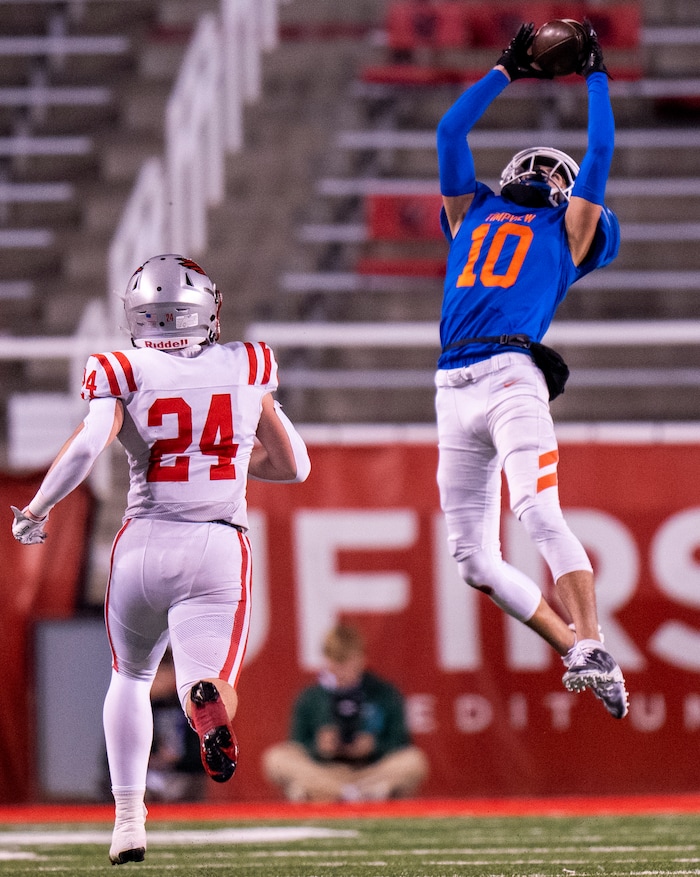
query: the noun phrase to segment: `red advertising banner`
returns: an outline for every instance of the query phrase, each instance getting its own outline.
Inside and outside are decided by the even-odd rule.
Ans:
[[[653,442],[631,439],[629,430],[612,439],[591,441],[589,427],[582,440],[561,429],[560,493],[565,516],[589,550],[596,572],[599,611],[608,646],[624,669],[630,693],[630,713],[622,722],[612,719],[590,692],[574,696],[563,689],[561,660],[528,629],[504,615],[488,598],[464,585],[448,552],[435,481],[437,453],[432,435],[421,432],[413,444],[397,429],[388,441],[373,435],[342,442],[333,434],[309,443],[314,470],[304,485],[250,484],[251,536],[254,548],[254,595],[251,635],[239,689],[240,706],[235,725],[242,753],[234,781],[224,786],[207,785],[211,798],[245,801],[277,798],[279,793],[264,780],[260,765],[263,749],[286,736],[293,700],[302,687],[316,679],[322,635],[340,618],[357,624],[366,637],[371,668],[395,682],[405,694],[413,737],[429,758],[432,773],[421,793],[432,796],[468,796],[663,793],[696,791],[700,785],[697,754],[700,732],[700,431]],[[7,718],[1,726],[0,801],[25,801],[33,795],[31,739],[16,733],[17,721],[28,727],[32,699],[30,631],[39,618],[69,618],[74,612],[91,507],[90,493],[81,491],[52,513],[50,550],[19,546],[11,537],[8,518],[4,541],[2,672]],[[554,603],[547,570],[517,521],[506,511],[502,535],[505,558],[534,577]],[[23,503],[35,492],[38,475],[24,478],[3,477],[7,501]]]
[[[645,793],[695,791],[700,784],[700,500],[700,444],[561,444],[560,495],[567,520],[586,546],[596,569],[599,610],[607,644],[624,669],[632,702],[627,719],[614,721],[590,692],[571,695],[561,685],[561,659],[524,626],[508,618],[483,595],[464,585],[447,550],[435,479],[437,453],[433,444],[310,445],[314,470],[306,484],[289,486],[251,483],[250,500],[255,559],[253,628],[240,686],[240,706],[236,726],[242,754],[235,782],[211,791],[217,798],[256,799],[276,796],[259,771],[263,748],[286,736],[291,705],[298,691],[317,677],[321,636],[339,618],[356,623],[367,637],[371,667],[396,683],[406,695],[413,736],[429,757],[432,771],[424,795],[449,796]],[[533,576],[555,603],[547,570],[509,511],[504,517],[503,540],[505,558]]]
[[[22,508],[31,500],[40,484],[44,473],[37,472],[21,474],[3,473],[0,488],[4,511],[3,525],[0,531],[0,634],[0,674],[3,709],[0,713],[0,803],[11,803],[28,800],[34,792],[36,755],[33,749],[36,739],[32,726],[32,685],[33,681],[31,643],[33,625],[40,619],[70,618],[75,612],[87,559],[85,548],[94,508],[94,499],[90,490],[84,486],[73,492],[52,515],[47,527],[51,540],[48,546],[24,546],[14,540],[11,530],[12,516],[10,505],[15,504]]]

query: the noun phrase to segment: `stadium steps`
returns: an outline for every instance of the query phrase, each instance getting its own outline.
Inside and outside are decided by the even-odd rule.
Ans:
[[[368,239],[365,191],[329,192],[320,168],[314,195],[296,229],[303,268],[283,270],[279,278],[280,297],[269,316],[298,329],[277,355],[284,364],[282,397],[298,419],[313,421],[431,421],[434,417],[431,377],[437,351],[421,348],[384,349],[376,347],[349,348],[341,344],[311,349],[304,346],[306,327],[367,321],[386,323],[438,319],[441,295],[439,278],[412,275],[411,260],[444,261],[445,244],[438,239],[415,242]],[[688,82],[685,50],[678,53],[678,69],[662,69],[665,60],[650,66],[655,78],[636,83],[611,82],[618,129],[618,142],[613,167],[610,203],[618,210],[624,227],[622,251],[614,265],[572,289],[557,319],[694,319],[697,311],[697,275],[700,232],[700,202],[694,194],[698,128],[682,117],[664,117],[662,103],[669,95],[684,96],[700,91],[700,80]],[[695,347],[647,347],[643,336],[636,347],[561,347],[575,372],[568,390],[556,403],[555,416],[561,419],[644,419],[652,410],[659,419],[697,418],[700,359]],[[355,104],[356,129],[338,129],[335,183],[361,186],[369,177],[388,185],[408,180],[426,184],[436,179],[435,128],[441,114],[462,88],[369,88],[360,79],[361,64],[349,93]],[[490,109],[470,139],[481,178],[495,177],[518,147],[556,136],[555,144],[579,155],[585,146],[585,89],[541,86],[513,88],[513,95]],[[649,11],[647,38],[663,42],[664,28],[684,26],[685,47],[697,45],[695,8],[672,4]],[[357,273],[360,265],[392,260],[405,267],[393,289],[390,276]],[[618,373],[628,367],[629,387],[619,382]],[[257,322],[254,330],[264,338],[265,321]],[[366,63],[377,62],[377,52],[367,51]],[[651,127],[664,129],[657,138]],[[616,287],[615,276],[626,279]]]

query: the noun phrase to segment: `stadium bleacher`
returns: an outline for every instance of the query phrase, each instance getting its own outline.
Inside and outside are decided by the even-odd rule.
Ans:
[[[605,5],[586,3],[537,2],[465,3],[458,0],[393,0],[388,5],[386,20],[386,41],[389,57],[385,63],[364,68],[362,76],[364,82],[411,86],[469,83],[483,70],[484,50],[492,53],[506,45],[521,22],[530,21],[541,23],[550,19],[566,17],[581,20],[586,16],[591,19],[616,66],[618,78],[639,79],[643,73],[638,54],[640,44],[641,10],[639,2],[620,2]]]
[[[518,21],[563,15],[590,16],[600,33],[614,77],[611,88],[618,126],[618,146],[608,195],[625,227],[625,244],[618,262],[599,279],[574,289],[562,311],[566,318],[686,318],[693,312],[698,228],[695,104],[700,93],[697,53],[700,17],[692,3],[655,0],[559,3],[392,0],[339,10],[323,0],[296,0],[281,7],[281,30],[287,41],[266,61],[266,93],[259,109],[248,113],[253,150],[243,152],[225,171],[231,198],[212,211],[212,237],[200,258],[237,294],[233,317],[264,328],[264,318],[297,322],[320,319],[408,322],[438,315],[444,248],[438,228],[434,128],[441,113],[467,81],[486,70]],[[0,288],[7,310],[5,332],[11,332],[28,301],[34,309],[40,334],[69,332],[81,303],[106,282],[108,241],[145,157],[162,152],[164,105],[197,14],[187,3],[128,0],[69,3],[61,26],[49,21],[53,5],[42,0],[0,2],[4,39],[31,41],[0,83],[0,176],[1,252],[12,266]],[[494,183],[505,158],[531,136],[548,137],[579,156],[584,145],[585,99],[580,81],[573,77],[554,83],[527,83],[505,94],[499,111],[486,116],[472,139],[481,176]],[[306,383],[332,384],[325,367],[371,365],[379,387],[383,368],[432,366],[435,351],[352,352],[330,348],[304,351],[302,343],[284,352],[293,368],[306,369]],[[308,395],[296,392],[297,420],[371,420],[374,415],[408,421],[432,419],[429,393],[385,404],[352,398],[332,405],[310,387]],[[649,406],[603,394],[585,409],[588,416],[641,416]],[[572,352],[575,365],[605,368],[615,352],[595,347]],[[659,417],[695,416],[696,405],[686,392],[681,400],[662,400]],[[21,367],[40,390],[55,387],[57,370],[38,363]],[[695,349],[655,347],[655,364],[684,355],[694,363]],[[272,235],[259,208],[270,197],[282,206]],[[556,409],[563,419],[579,414],[572,389]],[[324,62],[328,82],[320,82],[305,39]],[[323,109],[312,121],[306,113],[317,92]],[[299,154],[295,175],[282,171],[290,156]],[[272,254],[256,256],[261,235]],[[99,56],[75,51],[89,47],[106,49]],[[63,39],[62,51],[46,51]],[[120,2],[133,14],[119,15]]]
[[[382,50],[359,68],[353,89],[360,123],[337,132],[342,174],[320,180],[316,191],[323,203],[297,227],[297,239],[311,251],[319,269],[284,273],[280,284],[294,303],[285,308],[299,317],[270,329],[299,367],[284,374],[306,390],[293,395],[295,406],[308,399],[309,420],[321,419],[331,407],[329,370],[334,369],[339,385],[394,388],[416,382],[425,392],[391,393],[389,404],[371,406],[381,419],[418,420],[433,417],[429,372],[438,348],[410,349],[409,321],[439,310],[439,283],[444,271],[444,245],[437,220],[438,203],[434,130],[440,115],[463,86],[488,67],[520,21],[571,13],[571,5],[504,2],[492,4],[400,0],[387,4]],[[562,318],[593,320],[649,319],[635,347],[606,332],[573,342],[569,335],[564,352],[586,377],[557,403],[558,418],[646,418],[651,407],[660,419],[697,416],[694,384],[700,383],[698,352],[689,335],[665,335],[672,326],[662,321],[693,319],[697,303],[698,180],[695,166],[696,128],[664,113],[673,100],[693,102],[700,89],[697,61],[698,20],[689,6],[624,2],[576,5],[576,17],[590,16],[599,30],[614,78],[611,87],[618,126],[616,154],[607,198],[623,223],[623,248],[615,265],[573,289],[562,309]],[[580,157],[585,149],[585,91],[579,77],[551,83],[526,83],[504,96],[505,104],[487,115],[470,138],[480,176],[493,185],[510,154],[528,143],[550,141]],[[367,392],[331,409],[351,419],[364,419],[369,405]],[[654,385],[672,383],[680,360],[687,366],[678,394],[654,393]],[[412,375],[402,382],[396,373],[399,360]],[[394,341],[404,337],[407,345],[399,357]],[[265,333],[266,322],[256,322],[250,332]],[[385,334],[374,335],[375,323],[384,323]],[[303,344],[314,346],[314,352],[304,356]]]

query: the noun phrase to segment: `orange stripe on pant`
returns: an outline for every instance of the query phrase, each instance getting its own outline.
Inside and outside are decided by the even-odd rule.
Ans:
[[[558,481],[557,473],[555,472],[540,477],[537,482],[537,491],[538,493],[547,488],[552,487],[557,485]]]
[[[559,459],[559,454],[557,449],[554,450],[541,454],[539,458],[539,466],[540,470],[553,466],[555,467],[554,471],[539,477],[537,483],[537,493],[550,487],[558,485],[558,476],[556,470],[556,466]]]
[[[541,469],[547,466],[558,463],[559,457],[559,453],[557,449],[540,455],[539,460],[539,468]]]

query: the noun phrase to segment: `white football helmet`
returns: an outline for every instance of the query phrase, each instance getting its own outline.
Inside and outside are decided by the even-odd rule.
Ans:
[[[547,147],[535,147],[522,150],[515,155],[503,171],[500,178],[501,195],[520,205],[527,206],[558,206],[569,201],[575,180],[579,172],[579,166],[570,156],[559,150]],[[555,173],[562,179],[563,185],[554,177]]]
[[[134,272],[128,283],[124,299],[126,321],[135,347],[147,347],[165,350],[176,350],[216,342],[220,334],[219,315],[221,296],[213,282],[196,262],[177,254],[164,254],[150,258]]]

